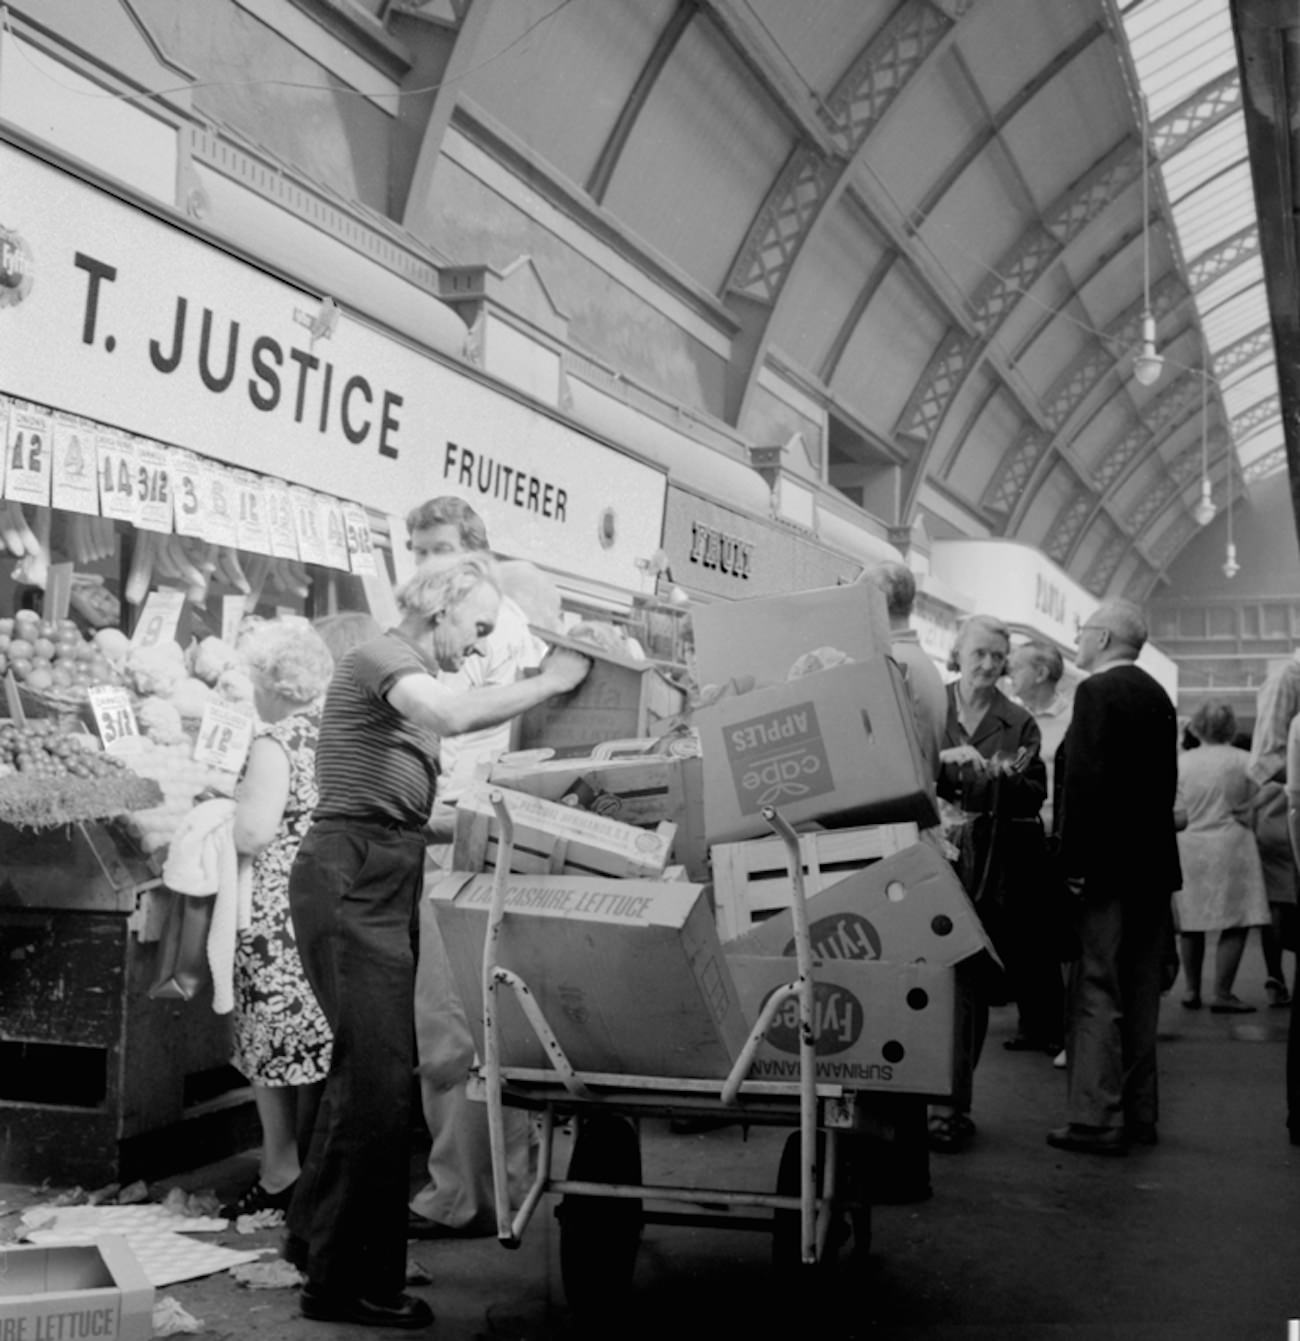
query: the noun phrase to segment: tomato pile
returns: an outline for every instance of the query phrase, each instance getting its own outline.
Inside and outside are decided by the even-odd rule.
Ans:
[[[120,677],[109,657],[117,648],[106,639],[127,640],[115,630],[109,631],[102,642],[98,635],[94,641],[84,640],[75,622],[67,619],[60,621],[43,620],[35,612],[23,610],[12,618],[0,618],[0,675],[11,669],[15,678],[32,689],[43,692],[61,692],[76,700],[83,700],[91,685],[121,683]]]
[[[0,723],[0,764],[29,777],[94,779],[120,776],[124,766],[120,758],[86,747],[78,737],[67,734],[54,719],[41,719],[20,726],[11,722]]]

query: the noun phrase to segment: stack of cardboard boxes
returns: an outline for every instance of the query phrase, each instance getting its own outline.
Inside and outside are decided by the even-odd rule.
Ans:
[[[694,747],[677,732],[659,752],[625,751],[584,740],[585,754],[575,754],[571,720],[549,758],[544,730],[530,753],[507,756],[459,804],[452,872],[433,882],[430,893],[471,1023],[482,1027],[481,958],[500,832],[488,789],[502,793],[516,827],[499,962],[523,977],[576,1068],[597,1074],[708,1078],[725,1077],[768,995],[795,974],[788,856],[761,813],[771,805],[798,828],[816,959],[819,1078],[855,1089],[936,1096],[960,1092],[963,1014],[959,964],[990,949],[976,916],[947,862],[924,833],[937,819],[905,680],[889,652],[889,627],[879,593],[862,585],[709,606],[694,613],[698,672],[710,703],[693,712]],[[614,739],[641,731],[645,694],[600,690],[611,676],[627,689],[630,670],[615,657],[596,652],[593,697],[611,708],[600,724]],[[795,1080],[799,1065],[794,1005],[778,1015],[755,1062],[753,1078]],[[516,1004],[503,1007],[503,1064],[549,1075],[549,1059]]]

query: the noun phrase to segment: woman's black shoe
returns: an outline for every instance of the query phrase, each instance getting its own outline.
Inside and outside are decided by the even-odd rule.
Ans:
[[[360,1326],[385,1327],[407,1330],[417,1330],[431,1326],[434,1321],[433,1311],[426,1302],[411,1295],[400,1294],[389,1299],[378,1300],[328,1293],[306,1286],[300,1292],[300,1309],[302,1316],[312,1320],[349,1323]]]
[[[267,1190],[259,1179],[246,1189],[236,1201],[220,1208],[220,1216],[230,1220],[268,1210],[286,1213],[292,1200],[296,1186],[296,1180],[280,1191],[274,1193]]]

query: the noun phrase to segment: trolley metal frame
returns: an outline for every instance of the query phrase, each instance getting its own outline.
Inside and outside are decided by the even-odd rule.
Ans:
[[[483,956],[484,1056],[471,1092],[486,1100],[499,1242],[516,1249],[543,1195],[602,1199],[600,1204],[646,1200],[695,1207],[694,1211],[643,1212],[638,1223],[665,1223],[766,1230],[775,1234],[798,1213],[798,1261],[808,1266],[826,1260],[836,1214],[855,1207],[840,1197],[840,1137],[863,1126],[855,1095],[834,1084],[817,1084],[815,1074],[814,981],[799,835],[773,806],[763,808],[763,818],[786,845],[792,884],[797,976],[773,992],[724,1081],[581,1072],[571,1064],[527,982],[497,962],[514,833],[509,809],[499,790],[489,794],[501,828]],[[587,1117],[598,1112],[626,1117],[691,1115],[780,1127],[797,1125],[799,1138],[798,1194],[650,1185],[627,1181],[553,1177],[552,1168],[556,1117]],[[777,1011],[792,997],[799,1001],[799,1078],[797,1082],[749,1080],[754,1055]],[[503,1109],[508,1105],[540,1113],[540,1143],[537,1172],[517,1212],[510,1208]],[[510,991],[547,1054],[553,1070],[504,1067],[501,1061],[499,992]],[[775,1212],[771,1217],[745,1217],[734,1212],[761,1208]],[[855,1204],[859,1217],[870,1217],[865,1201]],[[781,1179],[791,1182],[784,1160]]]

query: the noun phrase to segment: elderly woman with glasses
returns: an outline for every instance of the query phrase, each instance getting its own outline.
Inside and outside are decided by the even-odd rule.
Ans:
[[[1046,769],[1040,755],[1041,735],[1032,713],[1011,701],[998,687],[1010,657],[1010,632],[999,619],[978,613],[969,617],[960,628],[950,664],[959,674],[947,687],[948,706],[937,787],[939,795],[967,816],[959,831],[959,873],[996,946],[1000,943],[1009,885],[1028,864],[1017,861],[1017,851],[1032,845],[1035,854],[1044,842],[1038,815],[1047,793]],[[967,1096],[952,1105],[931,1107],[930,1140],[932,1149],[953,1153],[968,1147],[975,1134]],[[975,982],[966,1048],[971,1073],[977,1064],[987,1030],[989,1004],[1005,999],[1005,985],[990,960],[986,972]]]

